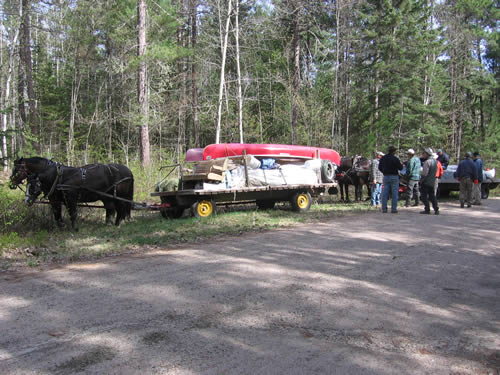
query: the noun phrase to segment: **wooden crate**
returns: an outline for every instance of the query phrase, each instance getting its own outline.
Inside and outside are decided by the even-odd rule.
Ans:
[[[227,169],[228,165],[228,158],[219,159],[204,161],[197,162],[194,167],[192,174],[184,175],[184,181],[224,181],[224,175]]]

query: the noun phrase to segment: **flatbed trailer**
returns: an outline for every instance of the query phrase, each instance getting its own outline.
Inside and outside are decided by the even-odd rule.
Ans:
[[[276,202],[290,202],[292,207],[296,211],[308,211],[312,203],[312,198],[323,194],[329,191],[335,191],[337,187],[337,182],[332,183],[323,183],[311,185],[307,184],[303,185],[291,185],[248,187],[233,189],[215,190],[215,191],[196,189],[189,189],[174,191],[150,193],[154,197],[160,197],[161,203],[160,213],[166,218],[177,218],[181,217],[185,209],[191,209],[192,214],[196,217],[209,217],[214,213],[217,205],[226,205],[246,203],[251,203],[255,202],[260,209],[272,209]]]
[[[439,179],[438,190],[438,195],[442,197],[447,197],[453,191],[459,191],[460,189],[459,181],[454,177],[454,173],[456,170],[457,165],[449,165],[447,170],[445,170],[443,176]],[[500,179],[493,177],[487,177],[485,173],[481,186],[481,198],[486,200],[489,196],[489,191],[493,189],[497,188],[500,183]]]

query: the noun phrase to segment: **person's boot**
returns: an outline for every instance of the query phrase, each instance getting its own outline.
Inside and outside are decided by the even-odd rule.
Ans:
[[[460,208],[464,208],[464,201],[460,201]]]

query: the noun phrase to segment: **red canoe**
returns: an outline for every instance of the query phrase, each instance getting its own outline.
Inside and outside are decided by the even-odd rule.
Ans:
[[[276,157],[297,157],[309,159],[316,158],[317,153],[319,153],[319,158],[329,160],[337,165],[340,165],[340,155],[335,151],[330,149],[306,146],[274,144],[250,144],[229,143],[225,144],[212,144],[205,147],[203,151],[203,160],[215,159],[225,157],[242,155],[244,149],[250,155]]]

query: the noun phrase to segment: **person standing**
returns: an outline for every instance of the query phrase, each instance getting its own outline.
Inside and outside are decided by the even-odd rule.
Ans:
[[[434,151],[430,148],[428,148],[423,152],[422,157],[424,161],[421,180],[420,179],[422,194],[422,200],[424,204],[424,211],[421,212],[421,214],[430,214],[430,204],[431,202],[435,215],[439,215],[439,209],[436,198],[435,193],[435,186],[437,167],[437,160],[432,157]]]
[[[403,166],[399,158],[395,156],[396,149],[393,145],[388,148],[388,153],[381,158],[379,164],[379,170],[384,174],[383,181],[382,204],[382,212],[387,213],[387,205],[390,192],[392,194],[391,209],[391,213],[398,213],[397,209],[399,185],[399,171],[403,169]]]
[[[464,208],[466,201],[467,203],[467,208],[471,207],[472,201],[472,187],[473,183],[478,185],[478,178],[477,169],[474,163],[471,159],[472,155],[470,152],[466,152],[465,157],[459,164],[455,173],[454,172],[454,177],[457,178],[460,184],[460,191],[459,195],[460,203],[460,207]]]
[[[435,153],[431,156],[435,159],[437,163],[437,167],[435,185],[435,195],[437,200],[438,194],[438,189],[439,181],[444,173],[444,169],[440,161],[438,159],[437,161],[438,155]]]
[[[375,156],[377,156],[372,161],[370,172],[370,181],[372,182],[371,199],[371,205],[376,207],[380,204],[381,198],[383,179],[384,175],[382,173],[379,169],[379,164],[380,160],[384,155],[382,152],[378,151]]]
[[[407,152],[409,159],[406,166],[406,172],[405,176],[408,180],[408,189],[409,193],[406,199],[406,207],[409,207],[410,203],[415,195],[415,202],[412,206],[418,206],[420,198],[419,182],[420,178],[420,172],[421,166],[420,159],[415,155],[415,151],[410,148]]]
[[[475,166],[476,164],[477,172],[478,176],[477,177],[478,183],[473,185],[473,204],[477,205],[481,205],[481,186],[483,179],[483,162],[478,151],[477,151],[473,153],[473,159]]]
[[[441,163],[444,170],[446,170],[448,166],[450,159],[449,155],[446,153],[441,150],[443,149],[438,149],[437,152],[438,156],[437,160]]]

